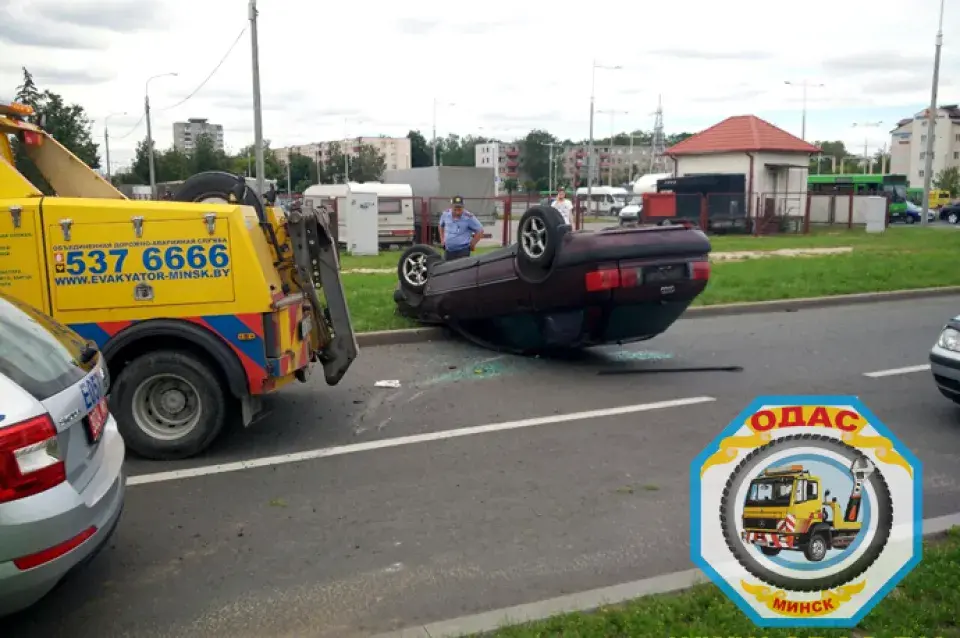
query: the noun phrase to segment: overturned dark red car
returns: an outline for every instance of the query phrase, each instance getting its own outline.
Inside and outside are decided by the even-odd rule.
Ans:
[[[685,225],[614,227],[599,231],[574,231],[552,207],[540,206],[529,209],[520,219],[517,243],[494,251],[447,262],[431,246],[415,245],[404,251],[397,266],[399,282],[394,297],[399,313],[424,323],[446,325],[474,342],[514,352],[531,352],[640,341],[655,337],[669,328],[708,284],[710,242],[704,233]]]

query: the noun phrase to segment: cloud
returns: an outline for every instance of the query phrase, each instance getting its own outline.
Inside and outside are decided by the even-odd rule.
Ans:
[[[689,60],[704,61],[757,61],[768,60],[774,57],[771,53],[767,52],[746,50],[742,51],[710,51],[690,49],[660,49],[649,52],[651,55]]]
[[[405,34],[412,35],[425,35],[433,32],[439,28],[441,21],[437,20],[414,18],[402,18],[396,22],[397,29]]]
[[[930,79],[924,76],[910,75],[901,75],[893,77],[885,77],[863,83],[860,89],[866,94],[894,94],[909,93],[920,91],[929,90],[931,85]],[[944,83],[941,80],[941,87]]]
[[[27,67],[39,84],[51,84],[57,86],[69,85],[84,86],[100,84],[111,81],[116,77],[116,73],[105,70],[101,71],[86,69],[68,69],[60,67]]]
[[[932,72],[932,61],[926,57],[915,55],[905,55],[890,51],[881,50],[850,54],[825,59],[822,63],[823,69],[835,75],[845,76],[876,72],[890,73],[899,71],[911,73]]]
[[[101,50],[106,48],[106,43],[83,35],[58,28],[50,28],[39,21],[31,23],[25,22],[14,17],[9,13],[5,13],[0,20],[0,42],[6,42],[11,44],[24,46],[74,50]]]
[[[61,2],[39,5],[35,10],[36,14],[45,19],[60,23],[91,29],[107,30],[119,33],[127,33],[158,28],[162,17],[156,3],[143,0],[99,0],[95,2],[87,0],[73,0],[68,3]]]

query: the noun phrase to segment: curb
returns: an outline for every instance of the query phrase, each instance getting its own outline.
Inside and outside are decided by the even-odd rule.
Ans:
[[[700,569],[691,569],[627,583],[562,596],[529,604],[525,604],[379,634],[373,638],[451,638],[482,634],[498,630],[506,626],[538,621],[562,614],[576,612],[591,612],[603,606],[613,605],[652,595],[678,592],[711,581]],[[960,525],[960,512],[923,521],[923,537],[943,536],[949,530]]]
[[[960,286],[949,286],[882,292],[860,293],[818,297],[697,306],[688,308],[681,320],[693,318],[699,318],[780,312],[793,312],[805,309],[811,309],[938,297],[960,295]],[[357,333],[356,337],[359,348],[369,347],[408,344],[453,339],[454,335],[443,327],[422,327],[418,328],[378,331]]]

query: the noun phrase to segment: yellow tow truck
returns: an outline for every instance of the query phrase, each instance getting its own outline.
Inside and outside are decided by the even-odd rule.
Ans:
[[[359,353],[340,277],[338,256],[326,212],[292,206],[288,212],[275,206],[275,194],[258,195],[242,177],[223,172],[202,173],[187,179],[170,202],[130,200],[35,123],[30,106],[0,101],[0,292],[36,307],[93,343],[107,361],[111,382],[110,403],[127,446],[145,458],[181,460],[206,450],[230,419],[249,426],[262,412],[262,397],[295,380],[305,382],[313,363],[321,363],[327,385],[337,385]],[[56,194],[45,194],[16,169],[13,138]]]
[[[824,507],[824,502],[830,495],[830,490],[822,491],[822,481],[799,464],[767,469],[750,483],[744,503],[742,518],[742,541],[757,546],[764,555],[775,556],[783,550],[802,551],[807,560],[813,562],[822,561],[830,549],[843,549],[853,543],[862,527],[859,517],[864,482],[874,469],[867,458],[863,457],[855,460],[850,469],[854,484],[844,512],[834,496]]]

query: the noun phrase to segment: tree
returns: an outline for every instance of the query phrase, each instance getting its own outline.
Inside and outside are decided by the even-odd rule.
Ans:
[[[339,143],[334,142],[329,145],[327,157],[322,164],[322,183],[342,183],[346,182],[345,175],[344,157]]]
[[[386,163],[384,155],[374,146],[367,144],[362,144],[359,149],[356,157],[351,158],[350,165],[350,180],[357,182],[366,182],[379,181],[382,177],[386,167]]]
[[[213,139],[206,135],[200,135],[197,139],[194,149],[189,155],[192,174],[210,171],[226,170],[231,163],[223,151],[216,150]]]
[[[411,143],[411,166],[415,168],[418,167],[432,166],[432,154],[430,146],[419,130],[410,130],[407,136]]]
[[[557,138],[543,130],[536,129],[529,132],[521,143],[523,152],[522,157],[522,165],[527,177],[534,182],[548,179],[550,160],[550,143],[557,143]]]
[[[34,121],[44,123],[45,130],[56,140],[89,166],[95,169],[100,167],[100,160],[97,145],[93,142],[91,134],[91,122],[82,106],[75,104],[67,104],[60,95],[48,90],[41,92],[37,86],[31,74],[26,68],[22,68],[23,76],[21,85],[17,87],[15,100],[33,107],[35,112]],[[29,159],[25,151],[18,142],[15,149],[15,157],[17,168],[32,182],[48,194],[53,192],[38,170]]]
[[[298,153],[290,154],[290,178],[293,186],[292,191],[301,193],[310,186],[316,183],[316,163],[313,159]],[[283,177],[284,186],[285,188],[286,174]]]
[[[509,194],[517,191],[519,186],[518,181],[514,178],[509,178],[503,181],[503,186],[504,190]]]
[[[949,191],[951,197],[956,197],[960,192],[960,169],[957,167],[949,167],[940,171],[933,180],[933,184],[935,188]]]

